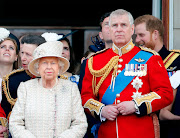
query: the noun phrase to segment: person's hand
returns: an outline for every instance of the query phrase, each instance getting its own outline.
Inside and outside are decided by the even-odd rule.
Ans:
[[[115,120],[115,119],[119,113],[119,112],[116,105],[108,105],[104,107],[103,107],[101,115],[105,118],[111,121]]]
[[[118,104],[117,105],[118,110],[120,113],[120,114],[124,115],[128,115],[134,113],[136,111],[135,107],[135,103],[132,101],[126,101],[122,102]]]
[[[1,125],[0,126],[0,138],[4,138],[4,136],[3,132],[7,132],[8,135],[8,129],[5,127]]]

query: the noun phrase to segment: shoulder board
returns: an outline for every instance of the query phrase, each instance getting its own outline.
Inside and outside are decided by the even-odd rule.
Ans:
[[[14,70],[2,78],[5,80],[5,81],[9,79],[10,76],[16,73],[18,73],[24,71],[24,69],[22,68],[20,69],[18,69]]]
[[[141,50],[149,52],[155,55],[159,55],[157,52],[149,48],[143,46],[139,46]]]
[[[172,52],[180,53],[180,50],[174,49],[169,51]]]
[[[102,50],[98,51],[90,56],[89,58],[93,56],[97,55],[104,52],[110,48],[105,48]]]

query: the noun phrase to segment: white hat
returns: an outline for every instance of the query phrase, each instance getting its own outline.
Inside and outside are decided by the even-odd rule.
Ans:
[[[66,58],[62,57],[63,43],[59,41],[48,41],[50,42],[46,42],[40,45],[34,50],[33,55],[33,60],[29,63],[28,68],[30,72],[34,75],[38,77],[40,77],[40,74],[38,73],[37,72],[35,65],[38,60],[39,59],[45,57],[57,57],[64,63],[64,67],[63,67],[61,72],[64,73],[68,70],[69,66],[70,65],[68,60]]]

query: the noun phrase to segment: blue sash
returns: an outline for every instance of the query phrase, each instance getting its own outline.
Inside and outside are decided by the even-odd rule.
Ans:
[[[100,101],[106,105],[113,104],[116,98],[116,94],[120,94],[133,79],[136,76],[124,76],[125,69],[123,69],[121,73],[119,73],[115,79],[114,91],[112,93],[112,89],[110,89],[110,85],[107,89],[102,98],[102,101]],[[150,58],[153,54],[145,51],[140,50],[142,51],[140,51],[132,58],[128,64],[145,64]],[[139,59],[140,58],[144,60],[144,61],[140,63],[139,62],[135,61],[135,59]]]

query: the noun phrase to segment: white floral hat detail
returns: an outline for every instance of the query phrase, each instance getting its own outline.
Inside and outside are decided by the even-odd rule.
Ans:
[[[0,28],[0,41],[2,41],[6,38],[9,37],[10,33],[10,31],[5,28]]]
[[[19,51],[20,47],[20,43],[18,38],[8,30],[5,28],[0,27],[0,42],[5,40],[6,38],[10,38],[15,40],[17,44],[17,48]]]
[[[66,72],[68,70],[69,66],[70,65],[68,60],[66,58],[62,57],[63,45],[63,43],[59,41],[48,41],[50,42],[46,42],[40,45],[34,50],[33,55],[33,60],[29,63],[28,68],[30,72],[34,75],[38,77],[40,77],[39,73],[38,73],[36,68],[35,65],[37,63],[38,59],[45,57],[58,57],[64,64],[64,66],[61,71],[62,74]]]
[[[44,37],[47,42],[50,41],[56,41],[62,38],[63,36],[64,35],[59,35],[55,33],[50,32],[46,32],[44,33],[40,36]]]

